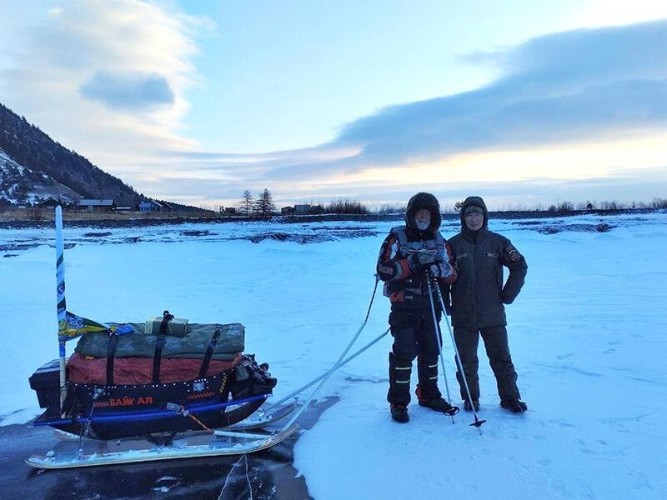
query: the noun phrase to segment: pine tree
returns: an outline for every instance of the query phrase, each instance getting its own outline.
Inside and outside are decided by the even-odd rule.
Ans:
[[[272,196],[269,190],[265,188],[263,192],[259,194],[256,202],[255,203],[255,210],[260,216],[265,217],[270,216],[275,210],[275,206],[272,200]]]

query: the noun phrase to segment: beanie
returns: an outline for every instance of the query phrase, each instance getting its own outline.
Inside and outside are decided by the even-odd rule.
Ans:
[[[484,209],[481,207],[475,205],[471,205],[467,207],[466,206],[464,213],[464,217],[469,215],[473,213],[477,213],[483,215],[484,215]]]

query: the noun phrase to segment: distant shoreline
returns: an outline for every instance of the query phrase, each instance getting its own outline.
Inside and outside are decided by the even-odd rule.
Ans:
[[[101,228],[172,225],[207,223],[233,223],[272,222],[278,224],[331,222],[351,221],[364,222],[404,221],[404,214],[332,214],[297,216],[293,215],[267,217],[225,216],[214,213],[208,214],[185,212],[160,213],[156,212],[145,214],[134,212],[117,212],[113,213],[70,211],[65,211],[63,217],[65,225],[73,227],[96,227]],[[515,211],[489,212],[490,218],[502,220],[523,219],[540,219],[584,215],[607,216],[623,214],[642,214],[660,212],[661,209],[644,209],[576,210],[564,212],[542,211]],[[11,211],[0,212],[0,229],[45,228],[52,227],[54,218],[53,210],[41,211],[38,217],[27,210],[25,212]],[[442,213],[443,220],[458,220],[460,216],[456,213]]]

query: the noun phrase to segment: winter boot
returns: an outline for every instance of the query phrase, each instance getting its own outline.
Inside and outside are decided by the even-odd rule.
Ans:
[[[477,412],[480,410],[479,400],[473,400],[472,403],[467,399],[465,400],[464,401],[464,407],[465,411],[470,412],[474,411]]]
[[[435,411],[441,412],[447,415],[451,416],[455,415],[459,412],[459,408],[455,406],[450,405],[444,398],[440,397],[426,401],[420,400],[418,405],[429,408]]]
[[[391,416],[394,421],[401,423],[405,423],[409,422],[409,416],[408,411],[406,406],[391,404],[390,407]]]
[[[513,413],[518,414],[525,412],[527,409],[527,405],[522,401],[518,399],[503,399],[500,403],[501,407],[507,409]]]

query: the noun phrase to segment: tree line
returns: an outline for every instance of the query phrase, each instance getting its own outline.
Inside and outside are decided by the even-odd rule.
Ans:
[[[273,197],[269,189],[266,188],[255,196],[248,190],[244,191],[241,198],[236,207],[226,207],[220,206],[218,210],[221,213],[234,214],[238,214],[246,216],[268,217],[277,213],[276,206],[273,201]],[[314,215],[325,214],[355,214],[362,215],[371,213],[370,209],[358,200],[346,199],[340,199],[331,202],[328,205],[316,204],[309,205],[309,214]]]
[[[627,203],[615,201],[588,201],[576,203],[564,201],[544,207],[539,205],[531,208],[523,207],[512,207],[492,210],[496,212],[524,212],[567,213],[598,210],[605,211],[647,209],[667,209],[667,199],[657,198],[650,202],[635,202]],[[313,215],[327,214],[348,215],[361,215],[376,214],[380,215],[401,214],[405,213],[407,207],[403,204],[382,204],[372,209],[362,202],[354,199],[344,198],[331,201],[329,204],[310,204],[308,214]],[[248,190],[244,191],[241,198],[236,207],[219,207],[219,213],[238,214],[250,217],[269,217],[278,213],[270,190],[266,188],[255,196]],[[459,213],[464,201],[460,200],[449,206],[445,205],[441,207],[443,213]]]

